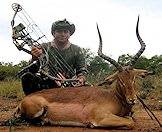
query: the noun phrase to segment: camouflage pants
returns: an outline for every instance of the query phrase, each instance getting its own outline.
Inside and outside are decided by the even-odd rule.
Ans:
[[[21,79],[22,83],[22,87],[25,95],[27,95],[35,92],[40,91],[44,89],[54,88],[58,88],[57,84],[52,80],[48,78],[46,78],[46,79],[39,75],[31,73],[32,72],[28,72],[24,74]]]

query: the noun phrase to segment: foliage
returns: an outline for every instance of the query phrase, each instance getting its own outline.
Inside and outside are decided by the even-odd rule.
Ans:
[[[19,64],[15,65],[12,64],[14,63],[5,63],[1,62],[0,65],[0,81],[10,78],[17,78],[16,75],[18,72],[19,70],[20,72],[20,68],[21,69],[27,65],[27,62],[25,61],[21,61]]]
[[[128,53],[127,55],[124,54],[118,57],[118,63],[119,63],[123,66],[124,66],[128,65],[132,57],[132,55],[131,57]]]
[[[15,78],[16,73],[21,69],[17,66],[13,66],[12,63],[5,63],[4,65],[0,65],[0,80],[3,80],[7,78]]]
[[[95,83],[99,82],[104,79],[106,75],[110,73],[111,69],[109,64],[104,60],[98,56],[95,56],[91,62],[90,63],[87,69],[88,69],[89,73],[88,78],[91,83]]]
[[[143,98],[145,98],[153,96],[158,97],[161,101],[162,99],[162,78],[162,55],[159,56],[155,55],[149,59],[143,56],[140,57],[136,63],[134,67],[140,69],[146,69],[152,71],[154,71],[155,75],[151,77],[148,77],[142,80],[138,80],[139,86],[143,95]],[[15,75],[17,74],[19,70],[20,70],[28,65],[28,62],[22,60],[19,64],[15,65],[12,64],[14,63],[8,63],[0,62],[0,80],[4,80],[0,82],[0,96],[11,97],[13,98],[18,96],[22,98],[23,94],[20,82],[17,80]],[[88,82],[93,83],[91,84],[98,83],[101,81],[107,76],[112,73],[114,69],[113,65],[99,57],[99,56],[94,55],[90,50],[91,49],[84,49],[82,50],[84,55],[89,73],[87,77]],[[128,65],[130,61],[133,57],[127,54],[128,55],[123,55],[119,56],[118,61],[120,64],[124,65]]]
[[[22,60],[24,61],[21,61],[19,64],[15,65],[21,68],[21,69],[27,66],[28,66],[29,62]]]
[[[151,59],[145,58],[147,57],[142,56],[139,58],[134,66],[134,68],[141,69],[146,69],[152,71],[154,71],[156,75],[157,74],[158,74],[162,72],[162,55],[158,56],[157,55],[153,56]],[[128,65],[130,61],[132,58],[132,56],[128,54],[126,56],[125,54],[120,56],[119,55],[118,62],[122,65]]]
[[[149,61],[150,62],[149,65],[149,70],[153,70],[157,75],[160,75],[162,71],[162,55],[158,56],[156,55],[152,57]]]
[[[91,79],[97,80],[101,80],[98,78],[102,78],[106,76],[104,75],[110,74],[113,70],[114,67],[108,62],[104,60],[98,56],[96,56],[89,50],[91,49],[84,49],[83,47],[82,51],[84,55],[86,62],[87,68],[89,72],[89,75],[88,75]],[[155,72],[156,75],[160,75],[160,74],[162,71],[162,55],[158,56],[156,55],[149,59],[143,56],[140,57],[136,63],[134,67],[140,69],[147,69]],[[19,64],[15,65],[12,64],[14,63],[8,63],[0,62],[0,80],[3,80],[9,78],[13,78],[17,77],[15,76],[18,72],[20,70],[28,65],[28,62],[26,61],[21,61]],[[119,55],[118,62],[123,65],[128,65],[132,58],[133,57],[128,54],[127,55],[124,54],[120,56]]]
[[[140,69],[147,69],[147,66],[148,68],[150,63],[149,59],[145,58],[147,57],[141,56],[137,61],[135,65],[134,66],[135,68]],[[129,63],[133,57],[134,56],[132,56],[128,54],[127,55],[123,54],[124,55],[119,56],[118,61],[121,65],[126,65],[124,66],[129,65]]]
[[[84,56],[86,65],[89,65],[90,63],[93,59],[94,55],[90,50],[91,49],[88,49],[82,48],[82,52]]]

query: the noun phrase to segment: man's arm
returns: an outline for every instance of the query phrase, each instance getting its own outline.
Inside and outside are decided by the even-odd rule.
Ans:
[[[31,51],[32,57],[32,61],[38,60],[38,56],[39,58],[43,53],[43,52],[42,48],[40,48],[33,46],[35,47],[32,47]]]
[[[80,83],[82,84],[80,85],[84,85],[85,84],[87,72],[88,72],[86,67],[84,54],[83,53],[81,49],[82,48],[78,48],[78,52],[76,56],[76,72],[77,78],[78,78]]]

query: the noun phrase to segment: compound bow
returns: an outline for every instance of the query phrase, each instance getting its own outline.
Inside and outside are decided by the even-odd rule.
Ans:
[[[48,51],[48,47],[47,49],[43,48],[41,44],[39,43],[45,43],[48,41],[47,37],[43,34],[39,28],[34,22],[31,18],[25,11],[20,4],[14,3],[12,5],[12,8],[15,12],[13,18],[11,22],[12,30],[12,36],[13,42],[19,51],[20,50],[21,50],[29,54],[31,54],[31,51],[23,46],[27,45],[30,49],[34,46],[39,47],[41,47],[43,50],[44,55],[43,53],[38,59],[40,65],[38,73],[44,74],[46,76],[53,80],[57,81],[61,81],[63,85],[70,82],[73,86],[75,86],[79,85],[78,80],[74,78],[75,79],[61,79],[55,76],[57,71],[57,70],[58,69],[54,68],[54,72],[55,74],[50,74],[49,75],[48,70],[51,60],[49,60]],[[65,63],[67,69],[74,75],[75,75],[75,73],[68,64],[64,61],[58,60],[56,55],[53,55],[54,59],[58,61],[56,62],[59,63]],[[34,62],[19,72],[18,75],[21,76],[25,73],[30,66],[35,64],[37,62]],[[15,19],[18,14],[19,16],[19,17],[23,22],[24,23],[20,23],[15,26]],[[21,15],[20,13],[21,11]]]

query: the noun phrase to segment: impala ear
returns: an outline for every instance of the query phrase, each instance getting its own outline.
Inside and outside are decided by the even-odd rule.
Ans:
[[[113,84],[111,82],[103,81],[99,83],[98,82],[97,86],[102,86],[108,84],[109,85]]]
[[[155,75],[155,71],[146,71],[148,72],[143,72],[141,75],[142,78],[144,78],[149,75]]]
[[[105,79],[104,81],[98,84],[98,86],[106,85],[106,84],[110,85],[116,80],[117,76],[117,75],[119,72],[118,71],[116,72],[115,73],[111,75],[106,78]]]
[[[154,75],[156,73],[154,71],[150,71],[138,69],[134,69],[138,76],[142,77],[143,78],[144,78],[149,75]]]
[[[41,108],[41,110],[36,113],[33,117],[36,118],[44,116],[46,116],[47,112],[47,106],[45,106]]]

